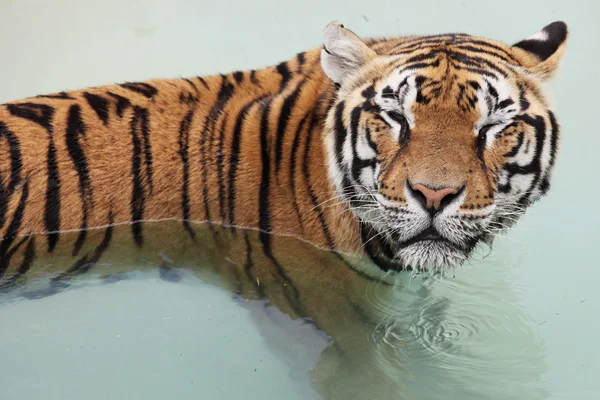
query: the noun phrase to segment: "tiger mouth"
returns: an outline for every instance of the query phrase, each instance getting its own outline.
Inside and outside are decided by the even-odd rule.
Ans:
[[[442,236],[437,231],[434,227],[430,227],[410,239],[403,241],[399,243],[399,247],[402,248],[408,247],[415,244],[425,242],[429,242],[442,243],[448,245],[457,249],[459,249],[459,246]]]

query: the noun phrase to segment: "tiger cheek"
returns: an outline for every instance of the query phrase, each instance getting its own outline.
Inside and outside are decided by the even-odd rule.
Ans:
[[[394,139],[393,134],[388,127],[380,130],[380,133],[376,140],[378,151],[378,158],[381,164],[381,168],[379,176],[379,185],[381,194],[387,199],[391,201],[403,201],[403,183],[406,179],[407,163],[401,158],[401,149],[399,143]]]
[[[507,164],[510,163],[510,159],[514,156],[514,149],[519,147],[519,144],[528,140],[526,133],[519,127],[512,129],[510,128],[502,133],[498,134],[491,148],[486,152],[485,159],[485,164],[487,169],[492,176],[496,176],[501,169]]]

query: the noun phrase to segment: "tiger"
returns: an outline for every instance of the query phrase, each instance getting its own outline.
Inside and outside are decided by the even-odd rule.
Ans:
[[[555,21],[537,34],[512,46],[464,34],[369,39],[365,41],[336,21],[325,27],[323,47],[297,54],[293,59],[268,68],[213,76],[133,82],[39,96],[3,104],[0,108],[0,224],[2,231],[0,275],[4,282],[22,279],[24,265],[53,254],[63,232],[79,231],[71,252],[78,257],[91,229],[109,229],[113,225],[129,224],[135,248],[144,247],[144,227],[152,221],[177,220],[193,239],[192,222],[238,228],[258,229],[264,253],[271,254],[271,234],[294,236],[336,253],[364,255],[374,262],[360,271],[375,278],[390,270],[451,268],[464,263],[479,242],[492,240],[497,231],[511,226],[526,209],[548,191],[559,139],[559,125],[542,92],[541,82],[552,76],[566,47],[567,24]]]
[[[558,21],[514,45],[464,33],[362,39],[337,21],[325,26],[323,45],[270,67],[206,76],[128,82],[35,96],[0,105],[0,289],[11,290],[43,272],[52,285],[41,294],[54,294],[68,286],[72,279],[101,271],[106,280],[117,279],[125,266],[143,260],[159,267],[162,278],[177,281],[176,267],[191,259],[205,261],[232,291],[244,297],[265,298],[292,318],[307,318],[330,335],[347,360],[364,356],[369,345],[357,345],[357,321],[378,320],[364,302],[364,292],[371,284],[391,293],[394,280],[405,271],[452,271],[468,261],[479,243],[491,243],[497,235],[511,228],[530,206],[548,193],[557,156],[560,126],[544,91],[544,83],[556,74],[566,47],[568,32],[566,23]]]

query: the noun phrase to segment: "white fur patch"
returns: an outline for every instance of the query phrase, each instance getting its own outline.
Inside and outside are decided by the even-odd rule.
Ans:
[[[370,160],[376,158],[376,153],[374,149],[370,145],[367,139],[365,131],[360,131],[362,132],[358,133],[356,144],[356,149],[358,157],[363,160]]]
[[[372,189],[375,187],[375,177],[373,172],[373,168],[368,167],[361,169],[360,177],[359,177],[362,183],[366,186]]]
[[[526,40],[546,41],[550,38],[549,37],[546,31],[542,30],[528,37]]]
[[[489,77],[485,77],[479,81],[481,88],[477,91],[478,107],[480,112],[480,116],[475,128],[474,135],[477,136],[481,128],[485,126],[492,125],[487,132],[486,143],[486,148],[490,148],[495,139],[496,134],[502,131],[512,120],[517,115],[519,111],[518,103],[517,99],[513,99],[510,85],[505,80],[500,78],[496,79]],[[513,104],[503,109],[497,110],[493,109],[494,103],[499,103],[508,99],[512,100]],[[494,89],[498,95],[498,101],[490,94],[490,88]]]

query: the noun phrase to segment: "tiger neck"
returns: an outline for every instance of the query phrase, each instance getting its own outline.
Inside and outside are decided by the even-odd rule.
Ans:
[[[192,237],[195,226],[212,225],[259,229],[267,251],[270,243],[267,233],[299,237],[319,247],[352,253],[361,253],[359,226],[346,204],[337,197],[329,176],[323,133],[327,113],[334,98],[335,88],[321,70],[319,52],[317,48],[273,67],[224,75],[178,79],[160,79],[103,86],[21,100],[0,108],[0,121],[6,125],[5,134],[11,137],[9,149],[16,163],[10,164],[10,157],[0,157],[1,171],[12,171],[14,190],[3,200],[8,205],[4,213],[6,223],[0,235],[12,237],[34,233],[48,233],[48,251],[52,253],[62,231],[79,231],[74,254],[86,240],[86,231],[119,224],[130,224],[133,243],[139,247],[144,245],[145,226],[152,221],[177,220]],[[47,147],[48,163],[41,162]],[[47,138],[47,144],[39,145],[42,137]]]
[[[202,79],[213,97],[205,108],[193,118],[188,134],[190,143],[199,143],[198,156],[202,168],[196,171],[202,186],[190,198],[190,212],[210,223],[258,229],[262,232],[295,236],[321,247],[351,253],[361,253],[359,226],[345,202],[338,198],[329,177],[326,152],[323,138],[325,121],[335,95],[335,86],[323,74],[318,50],[300,54],[292,60],[263,70],[240,72]]]

